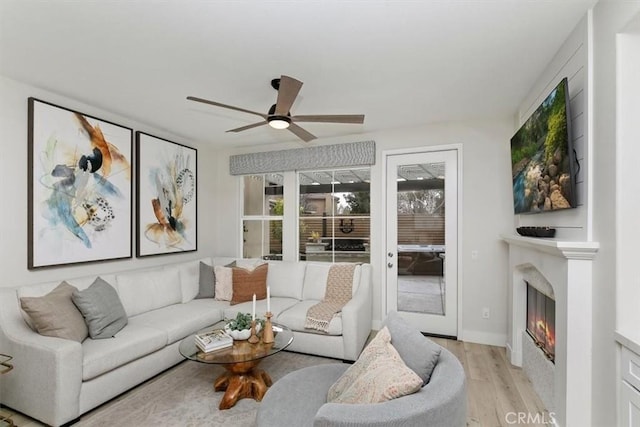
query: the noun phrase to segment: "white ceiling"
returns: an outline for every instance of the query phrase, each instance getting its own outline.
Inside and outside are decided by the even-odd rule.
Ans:
[[[314,1],[114,0],[48,0],[0,0],[0,74],[132,119],[192,143],[222,147],[298,141],[292,133],[263,126],[237,134],[224,131],[257,121],[255,116],[187,101],[185,96],[192,95],[265,113],[278,96],[269,80],[284,73],[305,82],[291,114],[366,114],[364,125],[304,123],[303,127],[320,138],[366,133],[436,122],[512,115],[551,58],[595,0],[534,0]]]

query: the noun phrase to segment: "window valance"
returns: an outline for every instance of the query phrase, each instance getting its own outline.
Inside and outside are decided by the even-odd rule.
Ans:
[[[293,149],[235,155],[230,156],[230,175],[240,175],[301,170],[372,165],[375,163],[375,141],[363,141],[358,142]]]

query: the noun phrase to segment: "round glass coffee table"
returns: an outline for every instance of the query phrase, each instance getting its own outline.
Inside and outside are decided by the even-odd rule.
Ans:
[[[268,373],[257,367],[264,358],[274,355],[289,346],[293,340],[293,332],[287,327],[273,322],[274,336],[274,343],[259,342],[251,345],[247,340],[234,341],[233,346],[206,353],[202,352],[195,344],[195,334],[183,339],[179,346],[179,352],[185,358],[196,362],[222,365],[226,370],[214,382],[214,390],[219,391],[226,390],[218,409],[228,409],[234,406],[237,401],[243,398],[252,398],[260,402],[272,382]],[[201,333],[215,329],[223,329],[226,322],[222,321],[197,332]]]

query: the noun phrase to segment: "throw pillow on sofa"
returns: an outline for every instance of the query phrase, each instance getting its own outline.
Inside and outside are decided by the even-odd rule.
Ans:
[[[327,401],[333,403],[342,403],[363,404],[383,402],[416,392],[421,388],[423,383],[420,377],[404,363],[397,351],[391,343],[391,337],[388,330],[385,326],[363,351],[354,364],[349,367],[343,374],[329,389],[327,396]]]
[[[67,339],[82,342],[88,335],[88,329],[82,315],[72,300],[72,293],[78,289],[64,281],[46,295],[39,297],[24,297],[20,298],[20,303],[22,308],[30,317],[37,332],[42,335]]]
[[[418,330],[402,319],[396,311],[390,311],[383,323],[389,330],[391,337],[391,342],[407,365],[422,378],[424,385],[428,383],[440,356],[441,347],[426,337]]]
[[[76,289],[72,294],[72,300],[82,314],[89,330],[89,336],[93,339],[111,338],[128,323],[127,315],[116,291],[109,283],[99,277],[86,289],[81,291]]]
[[[215,286],[216,280],[214,267],[204,263],[205,262],[199,261],[199,291],[195,298],[195,299],[210,298],[215,298]]]
[[[264,263],[251,270],[239,267],[232,267],[233,281],[233,295],[229,305],[234,305],[243,302],[252,301],[254,293],[257,300],[266,299],[267,294],[266,283],[268,271],[268,264]]]
[[[215,286],[214,297],[216,300],[229,301],[232,299],[233,289],[233,275],[232,268],[227,266],[214,266]]]

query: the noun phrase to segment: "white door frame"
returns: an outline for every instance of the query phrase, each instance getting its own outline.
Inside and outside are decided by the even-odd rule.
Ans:
[[[382,241],[385,243],[380,245],[380,251],[379,256],[382,261],[381,268],[384,272],[381,289],[381,319],[385,319],[388,311],[387,306],[387,276],[386,272],[387,254],[387,246],[386,244],[388,223],[386,206],[390,203],[397,203],[397,200],[389,201],[387,191],[387,157],[395,155],[455,150],[457,153],[457,177],[458,181],[457,190],[458,217],[457,224],[457,263],[456,267],[457,275],[457,338],[461,339],[463,330],[462,326],[463,288],[461,284],[463,279],[461,266],[462,242],[463,180],[462,168],[463,164],[463,144],[449,144],[443,145],[415,147],[403,149],[383,150],[381,154],[382,170],[381,182],[383,195],[383,219],[384,229],[382,235]]]

